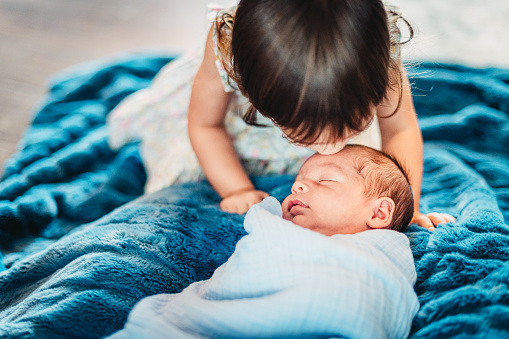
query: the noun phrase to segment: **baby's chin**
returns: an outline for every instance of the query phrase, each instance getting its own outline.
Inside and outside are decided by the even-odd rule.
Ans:
[[[303,228],[314,230],[312,226],[311,228],[306,221],[307,221],[303,215],[298,215],[294,216],[288,211],[283,210],[283,219],[284,219],[293,223],[298,226],[302,227]]]
[[[285,211],[283,208],[283,219],[287,220],[300,227],[328,236],[332,235],[333,234],[328,234],[325,230],[318,226],[307,217],[301,214],[294,216],[287,210]]]

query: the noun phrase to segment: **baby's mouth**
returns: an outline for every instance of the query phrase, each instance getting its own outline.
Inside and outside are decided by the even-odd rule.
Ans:
[[[299,200],[297,199],[293,199],[295,200],[291,200],[288,205],[288,211],[294,216],[302,213],[298,213],[301,208],[308,208],[308,206]]]

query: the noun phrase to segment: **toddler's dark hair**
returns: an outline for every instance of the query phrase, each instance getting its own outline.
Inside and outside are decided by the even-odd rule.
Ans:
[[[398,61],[391,58],[391,40],[386,9],[380,0],[241,0],[235,13],[226,16],[218,23],[219,47],[224,57],[223,61],[226,70],[252,105],[244,117],[246,122],[256,125],[256,111],[269,118],[278,126],[290,131],[289,139],[302,144],[311,144],[326,130],[328,140],[343,138],[346,131],[363,131],[373,118],[373,107],[381,103],[390,87],[401,86],[401,72]]]
[[[398,160],[392,156],[380,151],[365,146],[357,145],[348,145],[344,148],[355,148],[355,152],[364,153],[366,157],[360,157],[356,164],[356,169],[364,180],[364,194],[366,198],[390,197],[394,202],[395,208],[392,221],[389,228],[397,231],[404,232],[407,228],[413,216],[414,210],[414,201],[411,187],[406,170]]]

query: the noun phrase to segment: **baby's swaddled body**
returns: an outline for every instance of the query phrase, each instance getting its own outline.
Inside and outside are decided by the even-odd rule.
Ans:
[[[266,198],[263,202],[252,207],[246,215],[244,226],[248,234],[239,241],[234,253],[227,262],[217,269],[210,279],[194,283],[178,294],[164,294],[146,298],[137,304],[131,313],[124,329],[114,334],[114,338],[135,337],[209,338],[248,337],[337,337],[360,338],[405,338],[410,331],[412,320],[418,309],[419,305],[413,286],[416,276],[412,254],[407,237],[403,234],[392,230],[372,230],[350,235],[336,235],[328,237],[301,227],[281,218],[281,206],[275,198]]]

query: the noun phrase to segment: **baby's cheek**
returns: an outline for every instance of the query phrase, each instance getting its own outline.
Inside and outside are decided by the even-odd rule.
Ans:
[[[290,221],[293,221],[293,217],[287,209],[283,208],[283,213],[282,215],[283,219]]]
[[[282,212],[283,219],[292,221],[293,219],[293,217],[290,212],[289,207],[290,202],[295,198],[294,193],[290,194],[284,199],[283,200],[281,204]],[[292,186],[292,190],[293,192],[293,188]]]

